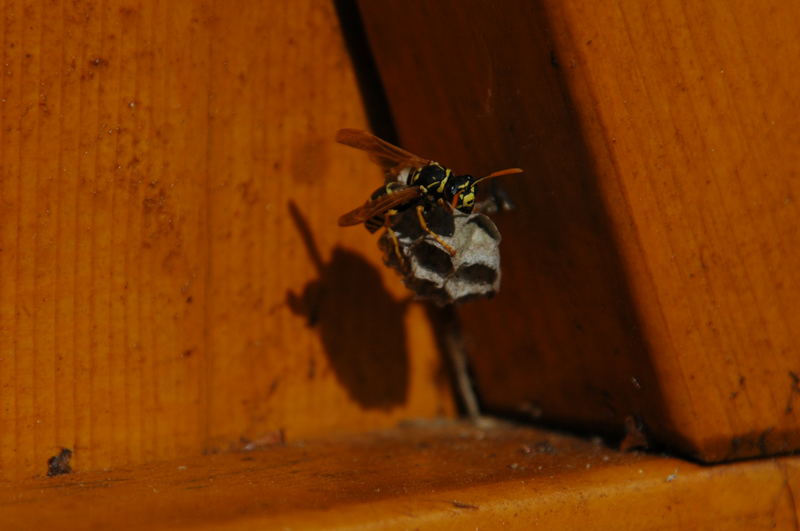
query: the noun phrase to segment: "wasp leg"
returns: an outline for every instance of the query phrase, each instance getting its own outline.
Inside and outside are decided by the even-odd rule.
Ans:
[[[399,261],[401,268],[405,268],[406,265],[405,260],[400,250],[399,241],[395,232],[391,227],[391,214],[387,212],[384,218],[385,227],[392,241],[394,249],[395,254]]]
[[[423,213],[424,205],[417,205],[416,210],[419,223],[423,230],[425,231],[434,239],[452,256],[456,256],[456,251],[451,246],[446,243],[435,233],[429,228],[427,223],[424,218]]]
[[[455,212],[455,203],[457,200],[458,196],[455,197],[452,203],[444,201],[444,199],[440,198],[437,199],[437,205],[440,207],[444,208],[448,208],[451,213]]]

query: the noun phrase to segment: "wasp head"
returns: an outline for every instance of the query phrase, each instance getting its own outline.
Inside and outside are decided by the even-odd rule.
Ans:
[[[477,193],[476,186],[476,181],[474,177],[470,175],[459,175],[448,180],[446,194],[446,199],[452,203],[453,207],[466,214],[470,214],[473,209]]]
[[[477,194],[477,185],[482,181],[506,175],[521,173],[523,170],[516,168],[509,168],[504,170],[496,171],[484,177],[477,179],[470,175],[454,176],[447,184],[445,195],[448,201],[450,201],[453,207],[466,214],[470,214],[474,207]]]

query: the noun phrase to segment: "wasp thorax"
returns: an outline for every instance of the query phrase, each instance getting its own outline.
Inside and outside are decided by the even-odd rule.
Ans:
[[[427,193],[442,193],[439,189],[447,180],[451,172],[437,163],[432,163],[425,166],[411,176],[408,184],[422,187]]]

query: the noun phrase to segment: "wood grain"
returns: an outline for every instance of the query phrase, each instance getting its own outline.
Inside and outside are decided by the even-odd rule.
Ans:
[[[800,135],[797,115],[800,43],[795,38],[800,9],[775,1],[744,6],[714,1],[698,5],[672,0],[651,3],[509,2],[498,8],[482,2],[408,2],[359,3],[405,147],[468,172],[483,173],[505,166],[523,166],[528,175],[505,182],[520,209],[497,218],[504,237],[504,287],[499,299],[463,309],[482,397],[494,409],[522,411],[550,422],[588,429],[620,429],[626,416],[641,418],[654,439],[709,462],[800,449],[800,418],[797,413],[799,328],[795,300],[800,292],[800,248],[797,157]]]
[[[340,213],[362,202],[382,177],[364,156],[334,146],[333,135],[340,126],[367,127],[360,95],[332,3],[314,0],[286,3],[240,2],[235,9],[204,1],[6,1],[1,3],[0,156],[0,474],[9,479],[44,473],[48,458],[64,447],[72,448],[74,469],[89,470],[227,449],[280,431],[288,438],[390,425],[399,419],[453,412],[433,336],[422,307],[408,303],[398,281],[382,268],[374,241],[364,230],[341,231],[334,222]]]
[[[142,529],[165,528],[220,529],[357,527],[367,529],[462,528],[559,529],[789,529],[797,525],[796,495],[800,472],[798,457],[771,459],[708,467],[659,456],[617,453],[595,443],[536,430],[500,427],[479,430],[465,425],[416,426],[362,436],[273,447],[252,452],[186,459],[127,470],[87,473],[25,481],[13,486],[0,486],[0,499],[5,500],[0,520],[3,529]]]

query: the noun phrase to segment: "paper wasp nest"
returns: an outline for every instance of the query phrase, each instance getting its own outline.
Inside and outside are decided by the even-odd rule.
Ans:
[[[475,213],[467,215],[457,211],[453,213],[442,209],[425,214],[429,228],[456,252],[452,255],[421,227],[415,210],[410,208],[394,216],[392,227],[398,237],[399,249],[403,257],[402,263],[398,258],[393,241],[388,231],[384,232],[379,241],[379,247],[383,250],[385,263],[400,273],[406,286],[420,298],[431,300],[439,306],[482,297],[490,297],[498,292],[501,280],[499,246],[501,236],[493,222],[486,215]]]

